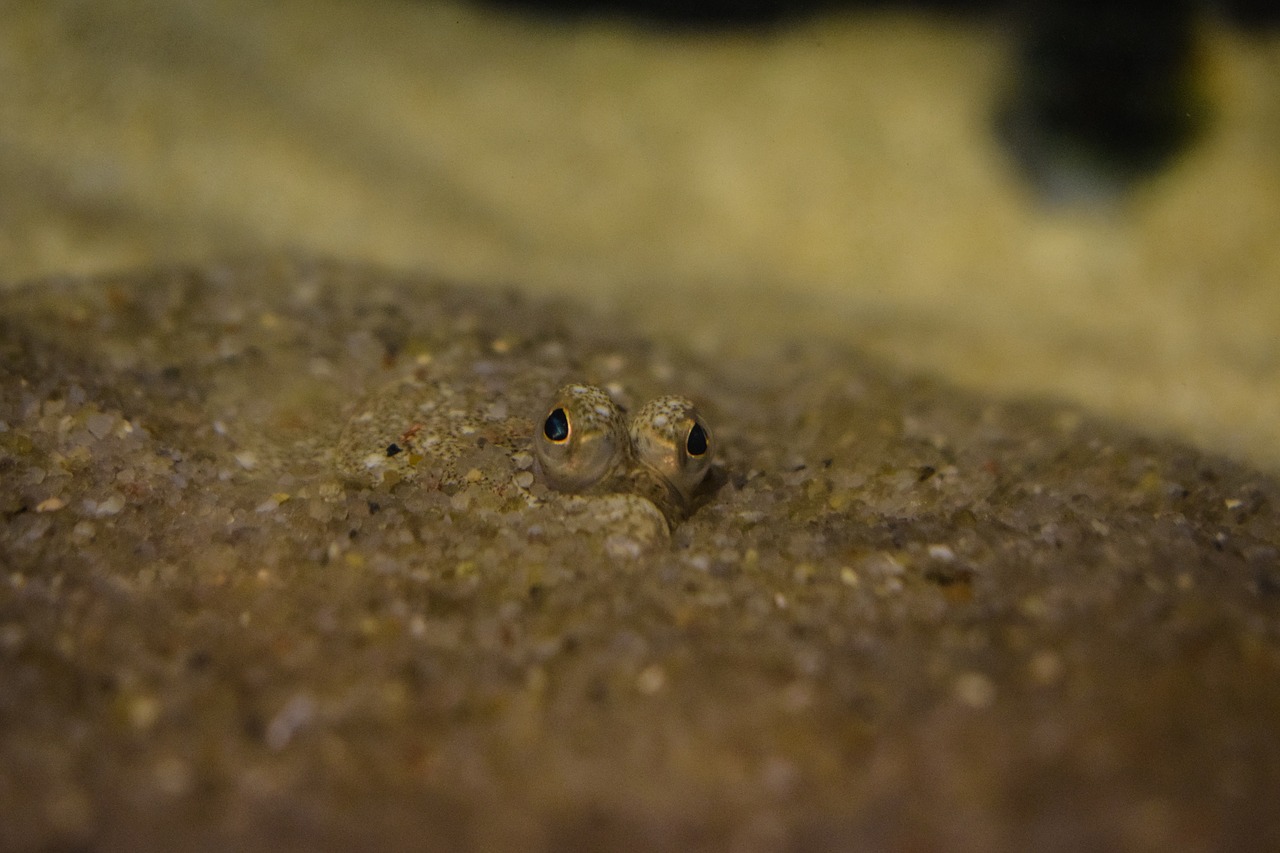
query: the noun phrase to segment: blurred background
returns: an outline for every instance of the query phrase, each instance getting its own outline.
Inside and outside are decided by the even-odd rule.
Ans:
[[[416,0],[5,0],[0,6],[0,272],[5,283],[294,249],[425,271],[481,286],[512,286],[626,312],[648,333],[681,338],[706,354],[779,353],[790,339],[832,340],[985,393],[1059,399],[1280,472],[1280,29],[1270,3],[1032,3],[642,2],[623,0],[436,2]]]

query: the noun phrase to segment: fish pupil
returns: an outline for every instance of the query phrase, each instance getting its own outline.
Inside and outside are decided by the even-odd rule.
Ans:
[[[687,451],[692,456],[700,456],[706,453],[708,448],[707,437],[705,431],[700,424],[695,423],[689,433],[686,444]]]
[[[558,443],[565,441],[569,435],[569,424],[566,412],[563,408],[558,408],[550,413],[544,424],[544,434],[548,440]]]

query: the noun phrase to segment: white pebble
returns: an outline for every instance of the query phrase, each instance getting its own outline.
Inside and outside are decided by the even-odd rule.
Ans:
[[[125,507],[126,501],[123,495],[117,492],[113,492],[101,502],[97,503],[94,514],[98,516],[105,516],[118,514]]]
[[[952,562],[955,558],[955,553],[949,546],[942,544],[930,544],[927,549],[929,556],[934,559],[945,562]]]

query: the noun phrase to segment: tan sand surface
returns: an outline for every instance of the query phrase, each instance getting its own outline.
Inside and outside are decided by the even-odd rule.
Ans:
[[[1280,40],[1203,24],[1199,81],[1210,120],[1198,142],[1164,173],[1109,208],[1045,208],[1020,184],[990,133],[990,116],[1011,66],[1012,40],[999,23],[877,14],[826,18],[770,33],[694,37],[599,21],[559,25],[442,1],[20,0],[0,4],[0,850],[431,850],[1266,849],[1280,847],[1280,610],[1280,238]],[[661,393],[694,397],[720,445],[709,494],[674,528],[636,495],[566,496],[547,490],[524,447],[553,389],[566,380],[603,384],[628,410]]]
[[[909,376],[821,343],[793,348],[784,359],[705,358],[637,336],[619,320],[571,324],[583,311],[326,262],[282,261],[38,285],[0,295],[0,850],[459,850],[1266,849],[1280,843],[1274,792],[1280,784],[1280,524],[1280,484],[1240,466],[1097,422],[1068,407],[1002,404]],[[534,401],[568,378],[619,387],[628,402],[678,387],[698,400],[721,446],[714,493],[670,534],[638,498],[558,496],[529,474],[518,437],[538,416]],[[421,412],[421,458],[383,478],[351,465],[349,418],[410,424],[411,410],[376,390],[407,376]],[[447,466],[427,449],[443,403],[469,447]],[[390,452],[374,433],[369,455]]]

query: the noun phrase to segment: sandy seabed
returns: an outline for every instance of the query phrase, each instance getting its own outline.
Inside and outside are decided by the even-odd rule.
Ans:
[[[1280,843],[1273,793],[1280,784],[1280,580],[1277,482],[1235,463],[1099,422],[1069,406],[986,400],[826,345],[793,345],[760,361],[690,352],[635,335],[622,321],[580,307],[357,266],[293,258],[85,280],[61,278],[6,292],[0,309],[0,812],[3,849],[799,849],[1259,849]],[[721,446],[716,492],[669,536],[564,510],[563,499],[528,481],[520,444],[547,393],[566,378],[608,385],[627,402],[674,390],[699,400]],[[377,389],[416,371],[507,405],[478,412],[473,468],[453,478],[425,459],[403,476],[363,480],[338,458],[347,417],[377,403]]]
[[[1280,157],[1280,40],[1203,21],[1197,35],[1199,136],[1167,169],[1106,206],[1048,207],[1024,186],[992,133],[992,116],[1015,68],[1013,34],[999,22],[877,13],[812,19],[778,31],[691,35],[598,20],[552,23],[449,2],[47,0],[0,4],[0,850],[322,849],[1201,850],[1280,848],[1280,524]],[[714,429],[720,458],[703,505],[671,530],[637,498],[556,496],[535,477],[525,444],[554,387],[566,380],[600,383],[629,408],[667,392],[694,397]],[[430,430],[443,430],[457,456],[433,456]]]

